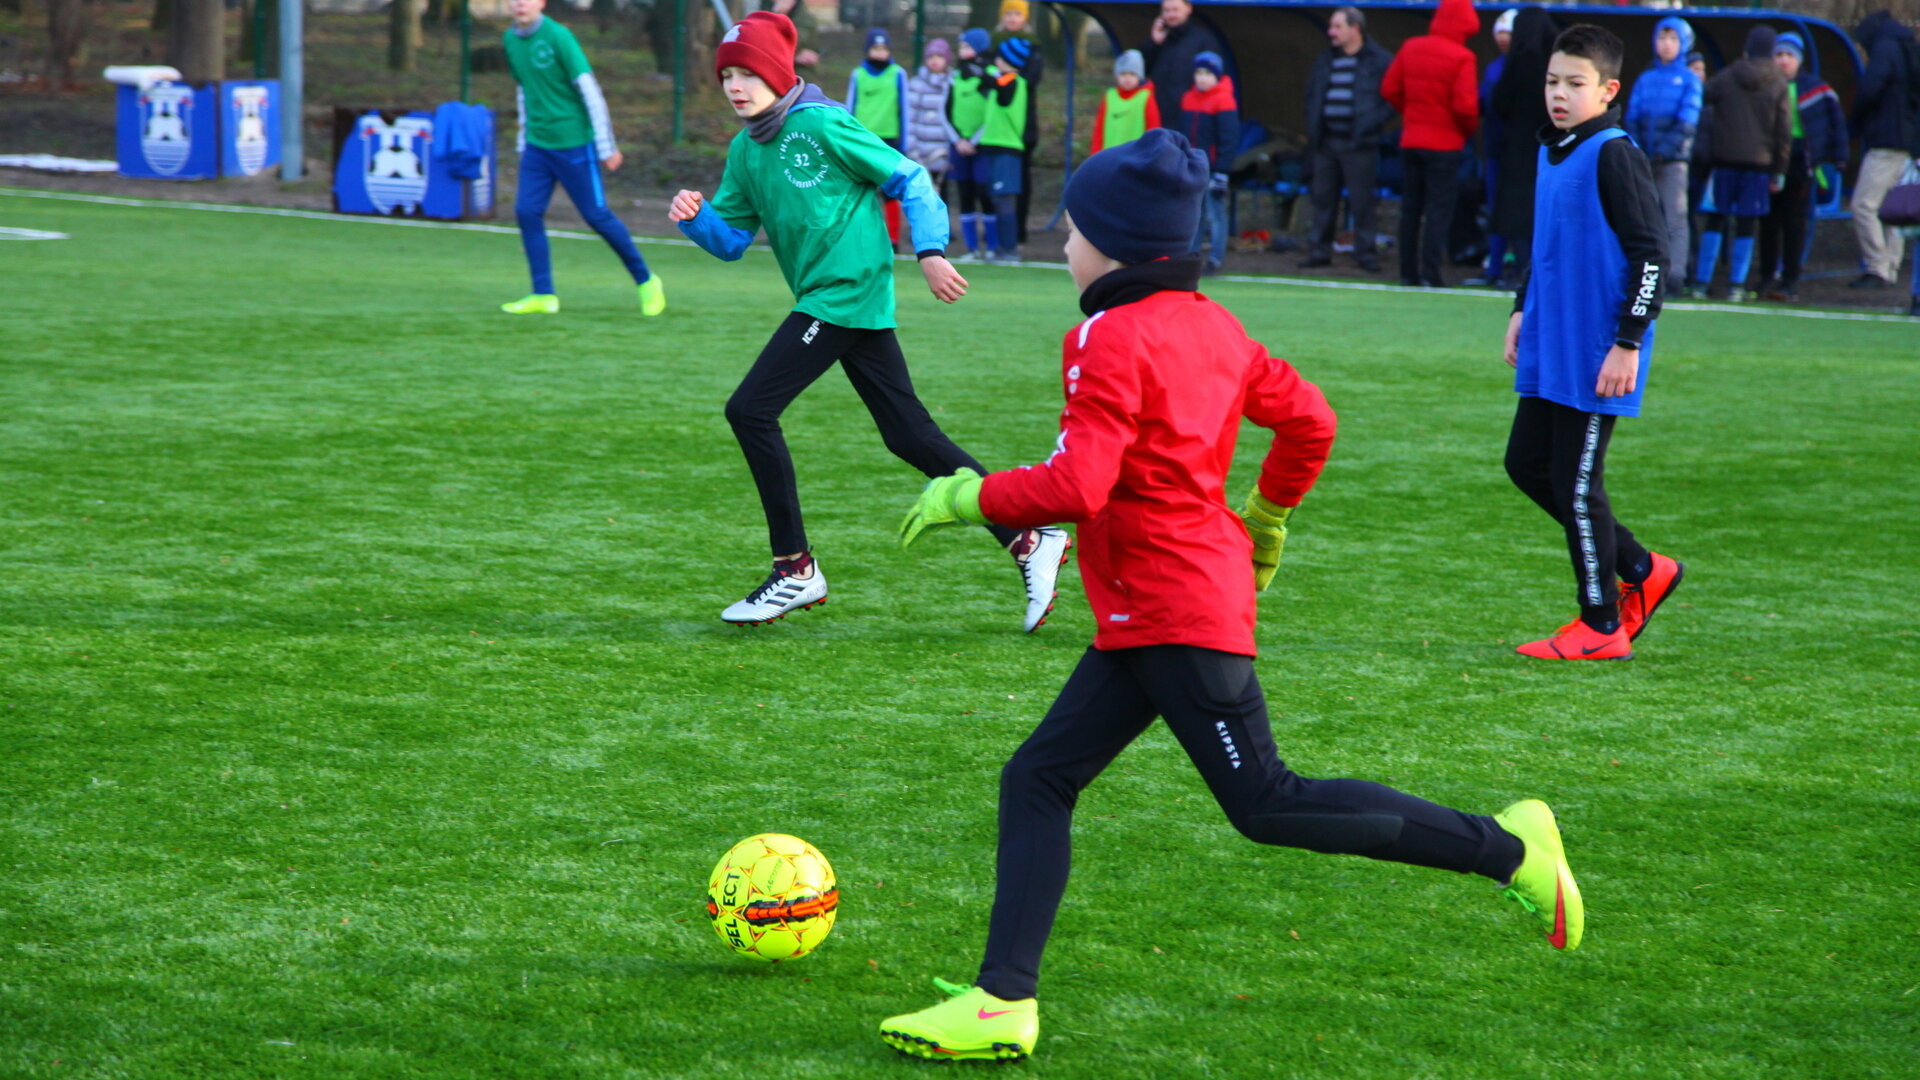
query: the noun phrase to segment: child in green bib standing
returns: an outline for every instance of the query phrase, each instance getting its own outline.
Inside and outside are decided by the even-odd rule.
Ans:
[[[858,122],[883,142],[904,154],[909,129],[907,77],[906,70],[891,60],[890,35],[883,27],[867,31],[865,60],[849,76],[846,105]],[[900,242],[901,224],[898,200],[886,199],[883,205],[889,240],[897,251]]]
[[[1139,139],[1146,131],[1161,127],[1161,121],[1152,82],[1146,79],[1143,55],[1138,50],[1126,50],[1115,59],[1115,86],[1106,91],[1100,112],[1096,116],[1090,154]]]
[[[793,463],[779,421],[787,405],[838,362],[875,420],[887,449],[931,478],[981,466],[942,432],[916,394],[896,336],[894,277],[879,201],[882,195],[902,201],[921,270],[934,296],[950,304],[966,294],[967,283],[943,255],[949,236],[948,214],[923,167],[880,140],[845,109],[794,75],[794,25],[784,15],[756,11],[729,29],[714,59],[728,102],[747,127],[732,139],[721,184],[711,200],[685,189],[674,197],[668,216],[700,247],[725,261],[737,260],[762,228],[796,303],[726,405],[726,415],[748,461],[766,516],[774,559],[772,575],[720,617],[737,625],[759,625],[825,602],[828,587],[804,532]],[[986,527],[1017,563],[1025,588],[1024,630],[1035,631],[1053,608],[1058,574],[1071,542],[1061,529]]]

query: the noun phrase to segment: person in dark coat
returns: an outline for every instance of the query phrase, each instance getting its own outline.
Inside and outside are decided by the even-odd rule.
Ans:
[[[1163,126],[1178,131],[1184,130],[1185,122],[1181,115],[1180,102],[1192,86],[1196,58],[1205,51],[1227,56],[1227,50],[1213,32],[1193,18],[1194,10],[1190,0],[1161,0],[1161,13],[1153,24],[1149,41],[1139,46],[1148,69],[1148,77],[1155,87],[1156,99]]]
[[[1920,151],[1920,119],[1907,107],[1911,80],[1920,80],[1920,73],[1909,62],[1914,34],[1884,9],[1866,17],[1853,32],[1866,54],[1867,63],[1856,88],[1851,123],[1865,149],[1856,180],[1852,203],[1853,224],[1865,271],[1851,284],[1857,288],[1880,288],[1896,281],[1903,256],[1903,233],[1879,222],[1879,208],[1888,190],[1898,183],[1908,161]]]
[[[1308,85],[1305,118],[1313,167],[1311,193],[1313,216],[1310,255],[1301,265],[1307,268],[1330,266],[1341,190],[1344,185],[1355,222],[1354,254],[1362,270],[1377,271],[1380,267],[1376,246],[1376,181],[1381,135],[1395,115],[1381,96],[1381,84],[1393,54],[1366,37],[1366,17],[1355,7],[1341,7],[1329,18],[1329,48],[1316,57]]]
[[[1768,215],[1773,196],[1783,191],[1790,162],[1793,100],[1788,81],[1772,60],[1778,32],[1763,24],[1750,28],[1743,57],[1708,80],[1704,93],[1703,125],[1712,169],[1706,194],[1707,228],[1703,231],[1692,286],[1697,295],[1707,295],[1723,245],[1729,250],[1729,300],[1752,299],[1746,285],[1760,222]]]
[[[1494,110],[1499,117],[1502,134],[1493,217],[1494,230],[1507,239],[1518,276],[1524,278],[1530,259],[1540,130],[1551,122],[1545,101],[1546,75],[1554,41],[1561,30],[1551,15],[1539,7],[1522,8],[1516,18],[1505,67],[1492,95]]]
[[[1843,170],[1850,154],[1844,114],[1835,91],[1810,68],[1804,67],[1806,44],[1799,33],[1780,33],[1774,48],[1773,61],[1789,81],[1793,123],[1789,166],[1782,190],[1771,199],[1768,216],[1762,220],[1759,239],[1760,271],[1764,281],[1758,290],[1764,299],[1791,302],[1798,299],[1797,286],[1812,217],[1814,192],[1828,182],[1820,167],[1827,164]]]

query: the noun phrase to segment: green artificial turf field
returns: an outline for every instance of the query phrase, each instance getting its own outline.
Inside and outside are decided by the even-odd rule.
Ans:
[[[555,241],[563,316],[515,320],[494,310],[526,288],[517,239],[510,235],[0,197],[0,225],[71,233],[68,241],[0,241],[0,810],[0,1075],[33,1077],[600,1078],[912,1077],[941,1067],[899,1058],[873,1036],[879,1018],[934,1002],[928,976],[972,976],[990,901],[996,769],[1044,711],[1093,629],[1072,571],[1053,622],[1021,636],[1017,573],[979,532],[944,533],[903,555],[891,535],[921,480],[885,452],[844,379],[831,375],[792,408],[787,423],[832,604],[750,633],[715,617],[765,574],[765,529],[720,406],[788,302],[764,251],[729,267],[685,247],[647,246],[673,307],[643,322],[616,262],[597,242]],[[1040,1053],[1007,1073],[1062,1078],[1912,1077],[1920,1041],[1914,605],[1920,518],[1913,417],[1920,412],[1920,327],[1677,310],[1662,320],[1646,417],[1620,425],[1607,479],[1625,521],[1691,570],[1629,663],[1549,666],[1509,651],[1572,616],[1573,590],[1558,529],[1508,485],[1499,463],[1512,404],[1496,299],[1226,283],[1209,290],[1328,392],[1343,432],[1262,608],[1260,664],[1283,754],[1307,776],[1364,776],[1475,811],[1538,794],[1557,807],[1589,907],[1585,948],[1560,955],[1482,880],[1248,844],[1229,828],[1165,730],[1149,732],[1080,801],[1075,873],[1046,964]],[[1064,272],[972,268],[973,296],[943,309],[900,264],[902,338],[924,396],[954,438],[994,467],[1041,459],[1054,441],[1060,335],[1080,317]],[[834,860],[843,898],[835,933],[812,958],[768,968],[729,957],[705,922],[706,872],[733,841],[766,829],[803,835]],[[1262,440],[1246,438],[1233,494],[1250,483]]]

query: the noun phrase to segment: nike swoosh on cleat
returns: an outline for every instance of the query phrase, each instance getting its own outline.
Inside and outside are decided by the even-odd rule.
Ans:
[[[1565,949],[1567,942],[1567,934],[1565,904],[1565,886],[1556,874],[1556,897],[1553,929],[1547,936],[1550,944],[1557,949]]]
[[[982,1008],[977,1011],[977,1019],[984,1020],[993,1018],[1013,1012],[1015,1010],[1004,1010],[993,1012],[988,1012]]]
[[[1609,645],[1603,644],[1604,645],[1592,648],[1582,648],[1580,653],[1584,656],[1589,656],[1605,649]]]

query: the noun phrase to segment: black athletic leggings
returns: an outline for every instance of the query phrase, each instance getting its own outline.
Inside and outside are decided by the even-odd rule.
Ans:
[[[1191,646],[1163,645],[1108,651],[1088,649],[1045,718],[1002,769],[996,892],[979,986],[1002,999],[1017,1000],[1035,995],[1041,956],[1069,875],[1071,818],[1079,793],[1158,716],[1165,720],[1236,830],[1255,842],[1474,873],[1505,882],[1521,862],[1523,846],[1489,817],[1465,814],[1372,782],[1345,779],[1315,780],[1296,775],[1277,756],[1263,694],[1249,657]]]
[[[1618,600],[1618,577],[1628,572],[1649,554],[1629,530],[1615,519],[1603,484],[1605,455],[1616,417],[1586,412],[1538,397],[1519,397],[1504,464],[1513,484],[1563,526],[1573,564],[1583,613],[1605,618]]]
[[[794,311],[778,328],[724,408],[757,485],[768,525],[772,552],[777,557],[808,550],[792,460],[778,419],[787,406],[838,361],[869,411],[888,450],[929,477],[946,476],[965,466],[986,474],[985,467],[946,437],[917,397],[894,331],[847,328]],[[1020,531],[994,525],[987,528],[1004,545],[1011,543]]]

